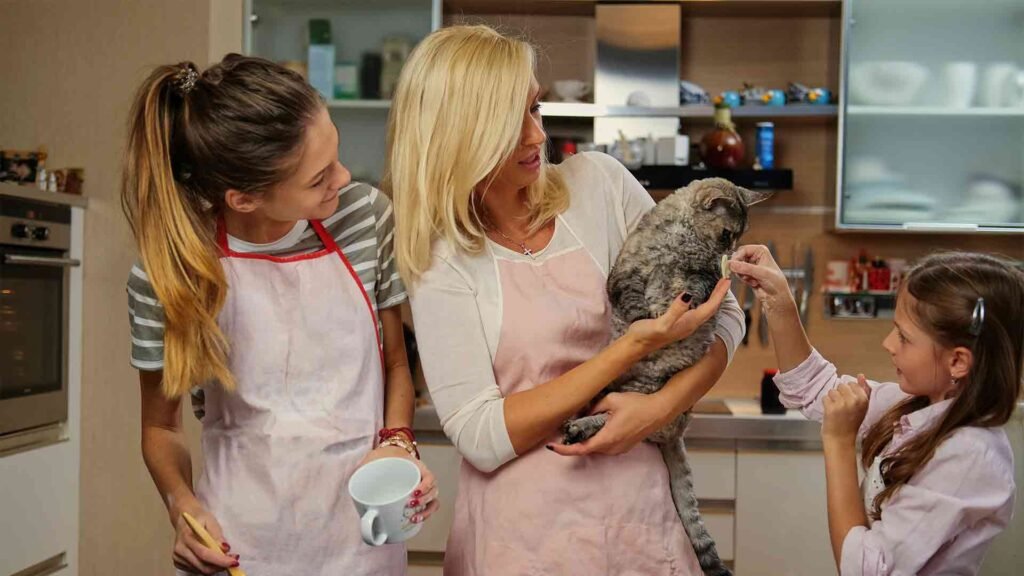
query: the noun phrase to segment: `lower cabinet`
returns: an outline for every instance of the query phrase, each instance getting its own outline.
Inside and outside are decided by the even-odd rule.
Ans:
[[[823,456],[821,452],[793,450],[752,450],[690,448],[688,452],[703,519],[722,559],[734,566],[737,576],[815,576],[835,573],[828,535]],[[441,501],[439,509],[416,537],[407,542],[410,556],[410,576],[437,576],[441,574],[440,562],[451,526],[461,458],[451,444],[420,444],[421,456],[437,478]]]

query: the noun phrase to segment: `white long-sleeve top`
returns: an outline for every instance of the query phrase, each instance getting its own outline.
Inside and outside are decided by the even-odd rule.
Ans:
[[[493,362],[498,349],[502,323],[502,292],[495,258],[531,260],[526,256],[489,241],[484,250],[474,255],[455,250],[440,240],[434,243],[432,264],[410,293],[418,346],[426,381],[444,431],[465,459],[482,472],[490,472],[516,457],[504,420],[504,399],[494,377]],[[533,254],[537,262],[583,246],[606,277],[628,234],[655,202],[634,176],[612,157],[596,152],[575,155],[553,169],[560,171],[570,192],[570,207],[559,216],[553,238],[545,249]],[[730,293],[717,314],[716,336],[726,345],[730,360],[745,331],[743,314],[735,298]]]

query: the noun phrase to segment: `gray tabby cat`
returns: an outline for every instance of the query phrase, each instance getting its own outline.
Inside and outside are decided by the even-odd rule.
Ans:
[[[711,178],[694,182],[665,199],[644,216],[628,237],[608,278],[607,288],[612,308],[612,330],[614,339],[621,336],[635,320],[660,317],[680,294],[687,292],[693,296],[692,307],[707,300],[721,276],[721,258],[735,249],[737,241],[747,228],[747,207],[769,197],[771,192],[755,192],[741,188],[724,179]],[[669,472],[673,501],[705,574],[719,576],[731,574],[719,557],[713,540],[707,532],[699,513],[682,438],[690,417],[688,411],[647,439],[659,446]],[[713,317],[691,335],[644,358],[605,389],[602,395],[612,392],[654,393],[679,371],[694,364],[705,355],[713,341],[716,321]],[[597,433],[607,420],[604,413],[569,421],[563,428],[565,444],[582,442]]]

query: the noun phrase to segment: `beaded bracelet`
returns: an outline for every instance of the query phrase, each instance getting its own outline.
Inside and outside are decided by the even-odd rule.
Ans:
[[[415,442],[415,435],[412,429],[408,427],[400,427],[396,428],[382,428],[378,433],[379,440],[383,440],[401,434],[405,434],[410,441]]]
[[[419,460],[420,456],[416,442],[407,440],[398,435],[393,435],[381,441],[378,447],[393,446],[400,447]]]

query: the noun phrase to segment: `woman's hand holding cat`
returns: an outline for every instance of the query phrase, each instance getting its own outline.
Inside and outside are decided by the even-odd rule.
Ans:
[[[657,318],[639,320],[631,324],[625,335],[639,345],[645,356],[673,342],[681,340],[689,336],[700,326],[709,320],[717,312],[728,292],[730,284],[728,280],[724,279],[719,281],[712,293],[704,303],[692,308],[693,303],[690,295],[683,294],[673,300],[668,310]]]
[[[765,308],[766,313],[795,311],[795,304],[787,281],[782,271],[767,248],[762,245],[746,245],[738,248],[729,262],[730,271],[740,276],[743,281],[753,288],[757,297]]]
[[[561,455],[581,455],[596,454],[617,455],[627,452],[672,420],[671,406],[656,394],[627,393],[609,393],[591,409],[590,414],[607,413],[608,419],[603,428],[591,438],[581,443],[568,445],[557,443],[550,445],[551,450]]]

